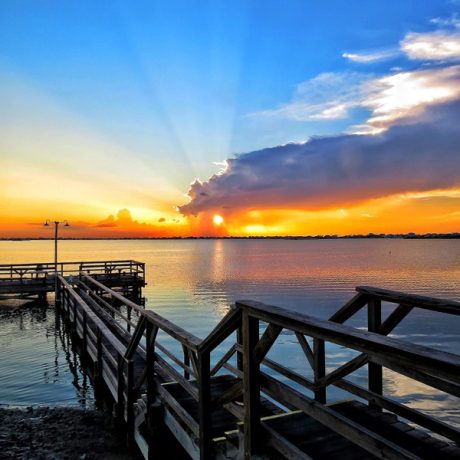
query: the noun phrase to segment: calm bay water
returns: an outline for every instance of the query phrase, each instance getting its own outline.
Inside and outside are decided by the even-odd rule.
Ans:
[[[201,337],[206,336],[226,312],[231,303],[239,299],[251,299],[273,304],[321,318],[327,318],[353,296],[356,285],[367,285],[460,300],[460,240],[221,240],[147,241],[128,240],[124,241],[60,241],[60,261],[135,259],[146,263],[148,285],[144,291],[146,306]],[[54,310],[33,309],[13,313],[0,311],[0,404],[92,404],[92,389],[79,368],[79,362],[55,324]],[[458,318],[422,311],[413,311],[395,331],[394,337],[456,353],[460,344],[460,323]],[[385,391],[415,408],[420,408],[460,425],[458,400],[386,371]],[[50,262],[53,258],[53,241],[25,241],[21,242],[0,242],[0,263]],[[279,359],[282,355],[284,364],[308,376],[308,370],[295,339],[289,334],[283,334],[271,356]],[[350,353],[339,347],[329,346],[327,366],[332,369],[350,358]],[[363,317],[357,317],[351,324],[361,328],[364,324]],[[365,370],[356,374],[355,381],[363,383]],[[340,393],[331,391],[332,399],[341,397]]]

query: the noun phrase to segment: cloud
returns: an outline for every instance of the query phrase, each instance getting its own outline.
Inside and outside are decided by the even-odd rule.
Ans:
[[[115,218],[112,214],[105,219],[97,223],[96,223],[95,227],[105,228],[125,226],[133,224],[138,224],[137,221],[133,221],[131,213],[128,209],[124,208],[124,209],[119,210]]]
[[[291,101],[287,104],[281,106],[275,109],[271,109],[250,114],[252,116],[285,118],[297,121],[326,120],[339,119],[347,117],[349,110],[356,106],[358,101],[362,98],[362,83],[370,79],[369,75],[356,72],[344,72],[340,73],[329,72],[322,73],[313,78],[303,82],[298,85]]]
[[[460,115],[460,101],[456,100],[428,107],[423,111],[404,118],[379,135],[344,135],[314,139],[302,144],[293,143],[252,152],[227,160],[226,172],[213,176],[207,182],[194,181],[188,193],[191,201],[178,209],[185,215],[197,215],[206,211],[226,213],[255,209],[293,209],[316,210],[334,207],[342,208],[360,201],[397,194],[460,187],[460,131],[457,126]]]
[[[354,53],[344,52],[341,56],[351,61],[362,64],[368,64],[378,62],[396,57],[400,54],[400,51],[396,49],[389,49],[385,50],[379,50],[367,52]]]
[[[459,28],[460,30],[460,18],[457,13],[454,13],[451,17],[447,18],[443,18],[439,17],[431,19],[431,21],[430,22],[438,26],[443,27],[448,27]]]
[[[407,34],[400,44],[402,50],[411,60],[435,61],[460,60],[460,32],[435,31],[428,33],[411,33]]]
[[[408,72],[402,71],[376,78],[365,74],[355,72],[333,73],[324,73],[299,85],[291,102],[279,108],[258,113],[254,115],[285,118],[297,121],[307,121],[346,118],[353,109],[363,108],[369,110],[369,117],[365,123],[351,128],[353,133],[375,133],[384,130],[391,124],[415,110],[420,109],[428,105],[455,99],[460,96],[460,66],[456,65],[445,67],[439,67]]]
[[[362,93],[366,96],[357,104],[370,110],[371,114],[366,124],[370,132],[377,132],[386,128],[397,120],[416,110],[420,110],[429,105],[456,99],[460,96],[460,65],[407,72],[400,72],[372,80],[365,83]]]

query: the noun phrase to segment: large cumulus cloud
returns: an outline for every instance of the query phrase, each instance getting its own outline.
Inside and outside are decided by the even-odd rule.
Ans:
[[[198,181],[192,184],[188,194],[191,201],[178,209],[185,215],[196,215],[208,211],[276,208],[318,210],[355,203],[364,200],[400,193],[452,188],[460,185],[460,100],[427,107],[423,112],[405,118],[379,135],[345,135],[314,139],[302,144],[293,143],[252,152],[227,160],[226,170],[202,183]]]

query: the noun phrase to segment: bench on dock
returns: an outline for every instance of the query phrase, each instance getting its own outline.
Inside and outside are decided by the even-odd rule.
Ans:
[[[460,394],[460,356],[387,336],[414,309],[419,308],[450,315],[460,315],[460,303],[367,287],[357,287],[357,295],[327,321],[254,301],[237,301],[206,339],[199,338],[151,310],[146,309],[115,291],[87,272],[82,271],[77,279],[70,283],[62,275],[58,275],[58,297],[62,310],[80,341],[82,350],[93,362],[96,387],[107,389],[126,425],[128,442],[139,447],[145,458],[160,457],[165,446],[161,432],[169,431],[192,459],[280,458],[289,459],[449,459],[460,458],[460,429],[384,393],[384,375],[400,376],[422,384],[447,397],[459,398]],[[303,358],[302,373],[290,368],[287,362],[278,362],[269,352],[276,346],[281,350],[280,336],[296,343]],[[326,364],[330,346],[346,349],[353,358],[332,369]],[[367,313],[367,331],[342,324],[360,312]],[[338,388],[347,395],[343,402],[328,401],[328,388]],[[382,302],[396,307],[383,321]]]

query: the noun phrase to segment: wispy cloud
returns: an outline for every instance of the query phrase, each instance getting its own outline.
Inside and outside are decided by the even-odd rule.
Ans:
[[[441,27],[449,27],[460,28],[460,18],[458,14],[454,13],[451,17],[445,18],[443,18],[439,17],[431,19],[431,23]],[[460,1],[456,3],[460,4]]]
[[[291,101],[275,109],[271,109],[250,114],[250,116],[275,117],[291,119],[297,121],[331,120],[344,118],[348,116],[349,110],[357,106],[357,102],[362,98],[362,83],[370,79],[369,75],[356,72],[347,72],[337,73],[330,72],[323,73],[298,85]]]
[[[354,62],[364,64],[368,64],[382,61],[396,57],[401,54],[399,49],[388,49],[386,50],[377,50],[366,52],[354,52],[356,53],[348,52],[343,52],[342,57]]]

